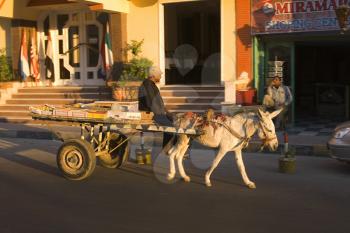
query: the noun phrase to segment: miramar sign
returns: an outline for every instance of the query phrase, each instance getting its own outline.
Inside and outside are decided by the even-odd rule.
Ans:
[[[339,6],[345,4],[350,6],[350,0],[274,0],[252,0],[252,34],[259,34],[280,33],[297,32],[322,31],[339,30],[339,28],[335,13],[335,9]]]

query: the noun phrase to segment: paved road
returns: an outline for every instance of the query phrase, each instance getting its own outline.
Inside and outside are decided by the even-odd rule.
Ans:
[[[54,141],[1,138],[0,143],[0,233],[32,232],[37,233],[66,233],[73,232],[126,233],[130,232],[141,233],[204,232],[227,233],[293,233],[300,232],[345,233],[350,232],[349,218],[350,214],[350,167],[327,158],[298,157],[298,172],[294,175],[281,174],[277,172],[277,162],[278,156],[270,154],[245,154],[246,166],[251,179],[257,183],[257,190],[250,190],[244,187],[230,155],[226,157],[213,176],[213,186],[210,190],[203,185],[203,172],[215,152],[206,150],[196,150],[191,155],[191,161],[187,159],[186,164],[193,180],[190,184],[179,181],[169,184],[164,179],[167,161],[163,156],[158,157],[154,167],[138,167],[131,163],[119,170],[104,169],[98,166],[91,179],[80,182],[67,181],[60,176],[56,167],[55,152],[61,143]]]

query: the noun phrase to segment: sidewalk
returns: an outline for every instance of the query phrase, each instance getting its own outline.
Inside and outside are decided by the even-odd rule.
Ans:
[[[19,138],[51,140],[66,140],[72,138],[79,138],[80,134],[80,128],[75,126],[51,125],[42,125],[22,124],[0,123],[0,138]],[[291,133],[289,136],[289,145],[295,147],[297,155],[318,156],[328,156],[327,142],[330,137],[329,135],[325,136],[316,136],[313,134],[295,134]],[[161,145],[162,141],[162,133],[145,133],[145,143],[150,146]],[[259,150],[261,143],[258,139],[253,139],[246,150],[250,152],[255,152]],[[280,153],[283,146],[283,132],[278,132],[278,136],[280,144],[280,148],[275,153]],[[140,145],[140,139],[139,135],[136,135],[130,140],[133,145]],[[199,148],[203,146],[196,143],[192,143],[192,148]],[[293,128],[288,131],[293,132]]]

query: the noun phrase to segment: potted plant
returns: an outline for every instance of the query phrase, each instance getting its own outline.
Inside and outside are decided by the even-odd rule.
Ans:
[[[0,89],[12,88],[12,84],[11,81],[13,81],[12,64],[10,57],[7,57],[4,49],[0,49]]]
[[[296,151],[294,147],[288,147],[288,146],[281,152],[282,156],[279,159],[279,171],[282,173],[288,173],[290,174],[295,173],[296,169],[296,159],[295,157]]]
[[[113,91],[113,96],[116,100],[120,101],[125,100],[137,100],[138,96],[138,89],[141,84],[143,80],[147,78],[147,71],[153,64],[153,62],[147,58],[141,56],[142,51],[142,47],[144,40],[140,41],[132,40],[130,44],[127,44],[126,48],[124,49],[127,54],[131,53],[131,59],[124,63],[119,65],[117,69],[121,70],[120,75],[118,75],[118,79],[116,82],[112,82],[110,85]]]

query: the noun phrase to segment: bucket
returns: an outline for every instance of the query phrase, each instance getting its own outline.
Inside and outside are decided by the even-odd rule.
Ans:
[[[279,171],[282,173],[294,174],[296,170],[296,159],[294,158],[289,158],[281,157],[279,160]]]
[[[136,163],[140,165],[143,165],[144,163],[144,151],[141,149],[137,149],[135,150],[136,158]]]

